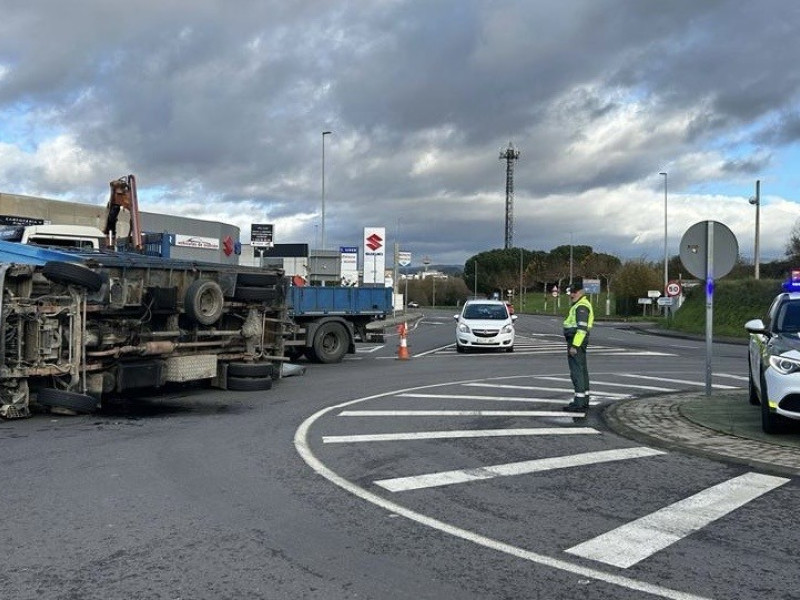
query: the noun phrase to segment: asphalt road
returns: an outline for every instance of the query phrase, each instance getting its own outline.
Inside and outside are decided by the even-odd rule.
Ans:
[[[518,344],[514,354],[455,354],[451,313],[431,310],[411,330],[408,340],[412,360],[396,360],[397,338],[363,346],[340,365],[309,365],[305,376],[285,378],[269,392],[228,392],[186,389],[140,399],[137,407],[86,417],[37,416],[25,421],[0,422],[2,524],[0,530],[5,566],[0,573],[0,599],[164,598],[467,599],[799,598],[800,576],[794,519],[799,505],[797,481],[674,451],[654,449],[610,432],[599,416],[603,406],[625,398],[703,389],[706,351],[703,343],[647,336],[610,324],[595,325],[589,359],[595,403],[584,420],[558,414],[571,395],[558,321],[523,315],[518,319]],[[745,347],[720,344],[713,349],[713,382],[720,390],[746,386]]]

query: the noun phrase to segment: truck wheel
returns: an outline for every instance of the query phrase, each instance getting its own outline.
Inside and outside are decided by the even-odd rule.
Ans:
[[[267,286],[271,287],[280,283],[281,278],[275,274],[261,273],[239,273],[237,276],[237,286],[249,286],[262,287]]]
[[[313,347],[313,352],[318,362],[325,363],[333,363],[341,361],[347,351],[349,344],[349,337],[345,328],[341,323],[335,322],[329,322],[321,325],[317,330],[314,338]]]
[[[51,388],[43,388],[38,391],[37,400],[38,404],[49,407],[52,409],[68,410],[76,414],[89,414],[96,410],[98,402],[95,397],[80,393]]]
[[[273,381],[271,377],[237,377],[227,376],[227,389],[234,391],[257,391],[268,390],[272,388]]]
[[[67,285],[76,285],[84,287],[93,292],[97,291],[101,288],[103,281],[101,275],[81,264],[55,261],[49,261],[44,266],[42,272],[48,279],[56,283]]]
[[[211,325],[217,322],[223,314],[224,300],[222,289],[215,281],[206,279],[198,279],[187,288],[184,301],[184,309],[189,318],[203,325]]]
[[[249,301],[272,301],[279,297],[280,295],[279,291],[273,288],[241,286],[237,285],[234,295],[234,299]]]
[[[227,366],[227,373],[229,377],[268,377],[272,378],[274,370],[272,363],[266,362],[230,362]]]

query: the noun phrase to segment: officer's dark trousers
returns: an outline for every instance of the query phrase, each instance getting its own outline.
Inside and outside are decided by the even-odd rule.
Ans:
[[[578,348],[575,355],[568,354],[568,363],[571,379],[575,393],[574,403],[581,406],[587,406],[589,400],[588,396],[589,386],[589,376],[587,363],[586,344]]]

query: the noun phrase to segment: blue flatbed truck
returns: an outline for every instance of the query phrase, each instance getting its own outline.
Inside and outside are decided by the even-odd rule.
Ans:
[[[284,352],[289,359],[296,359],[303,355],[312,362],[329,363],[340,362],[346,353],[355,353],[356,340],[367,341],[369,334],[367,325],[386,318],[392,310],[392,289],[384,287],[333,287],[289,286],[286,290],[286,302],[288,325],[285,333]]]
[[[270,389],[285,360],[283,343],[288,282],[282,270],[227,265],[100,250],[58,250],[0,240],[0,418],[30,417],[32,404],[54,412],[91,413],[109,395],[135,402],[137,389],[159,387],[168,383],[208,380],[212,386],[230,390],[253,391]]]

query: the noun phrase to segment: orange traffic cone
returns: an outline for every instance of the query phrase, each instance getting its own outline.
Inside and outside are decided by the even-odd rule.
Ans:
[[[410,359],[407,344],[407,335],[406,337],[407,328],[405,323],[403,323],[398,326],[398,330],[400,342],[398,349],[398,354],[397,358],[400,360],[406,360]]]

